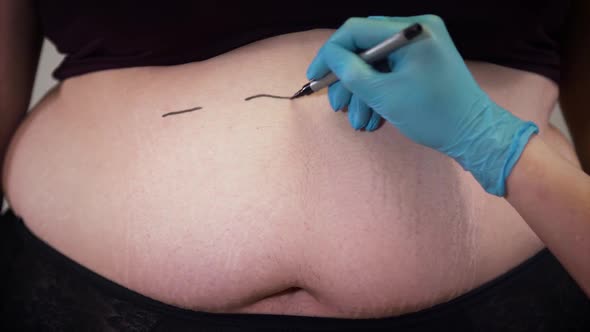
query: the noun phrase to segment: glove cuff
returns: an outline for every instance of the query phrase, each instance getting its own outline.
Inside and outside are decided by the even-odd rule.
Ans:
[[[540,132],[538,127],[534,122],[522,120],[488,99],[479,103],[477,109],[471,110],[478,113],[474,120],[473,130],[463,137],[462,145],[468,147],[456,156],[452,156],[465,170],[471,172],[487,193],[503,197],[506,192],[506,181],[520,157],[532,135]]]

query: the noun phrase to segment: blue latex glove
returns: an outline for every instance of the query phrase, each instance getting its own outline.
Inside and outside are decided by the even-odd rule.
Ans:
[[[309,79],[319,79],[331,70],[340,80],[329,87],[328,95],[332,108],[338,110],[348,106],[348,118],[355,129],[376,130],[381,116],[396,127],[406,136],[416,142],[437,150],[453,158],[466,170],[472,173],[486,191],[499,196],[505,195],[505,181],[521,154],[531,135],[538,132],[538,128],[533,122],[526,122],[516,117],[493,102],[475,81],[455,47],[442,20],[438,16],[426,15],[413,17],[385,17],[351,18],[336,31],[322,47],[308,68],[307,75]],[[413,23],[421,23],[424,36],[393,52],[388,58],[391,72],[386,73],[377,71],[361,59],[356,53],[374,46],[385,39],[407,27]]]

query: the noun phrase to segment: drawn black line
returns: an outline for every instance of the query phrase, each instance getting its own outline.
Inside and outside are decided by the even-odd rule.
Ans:
[[[291,97],[287,96],[279,96],[267,94],[259,94],[245,98],[245,101],[248,101],[252,99],[263,97],[273,98],[278,99],[291,99]]]
[[[162,117],[166,117],[166,116],[179,114],[184,113],[191,112],[197,110],[202,109],[202,107],[196,107],[194,108],[183,110],[172,112],[167,113],[162,115]]]

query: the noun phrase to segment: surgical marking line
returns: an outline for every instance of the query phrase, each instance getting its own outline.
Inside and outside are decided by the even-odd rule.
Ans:
[[[267,94],[259,94],[245,98],[245,101],[248,101],[252,99],[263,97],[273,98],[278,99],[291,99],[291,97],[287,96],[279,96]]]
[[[197,110],[202,109],[202,107],[197,107],[193,108],[184,110],[176,111],[167,113],[162,115],[162,117],[166,117],[166,116],[179,114],[184,113],[191,112]]]

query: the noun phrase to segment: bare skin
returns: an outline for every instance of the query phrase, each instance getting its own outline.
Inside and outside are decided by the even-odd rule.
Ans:
[[[508,180],[507,186],[508,192],[507,199],[519,212],[524,218],[528,224],[541,238],[586,293],[590,297],[590,263],[587,258],[590,253],[590,177],[547,146],[543,139],[538,137],[533,137],[530,141]]]

